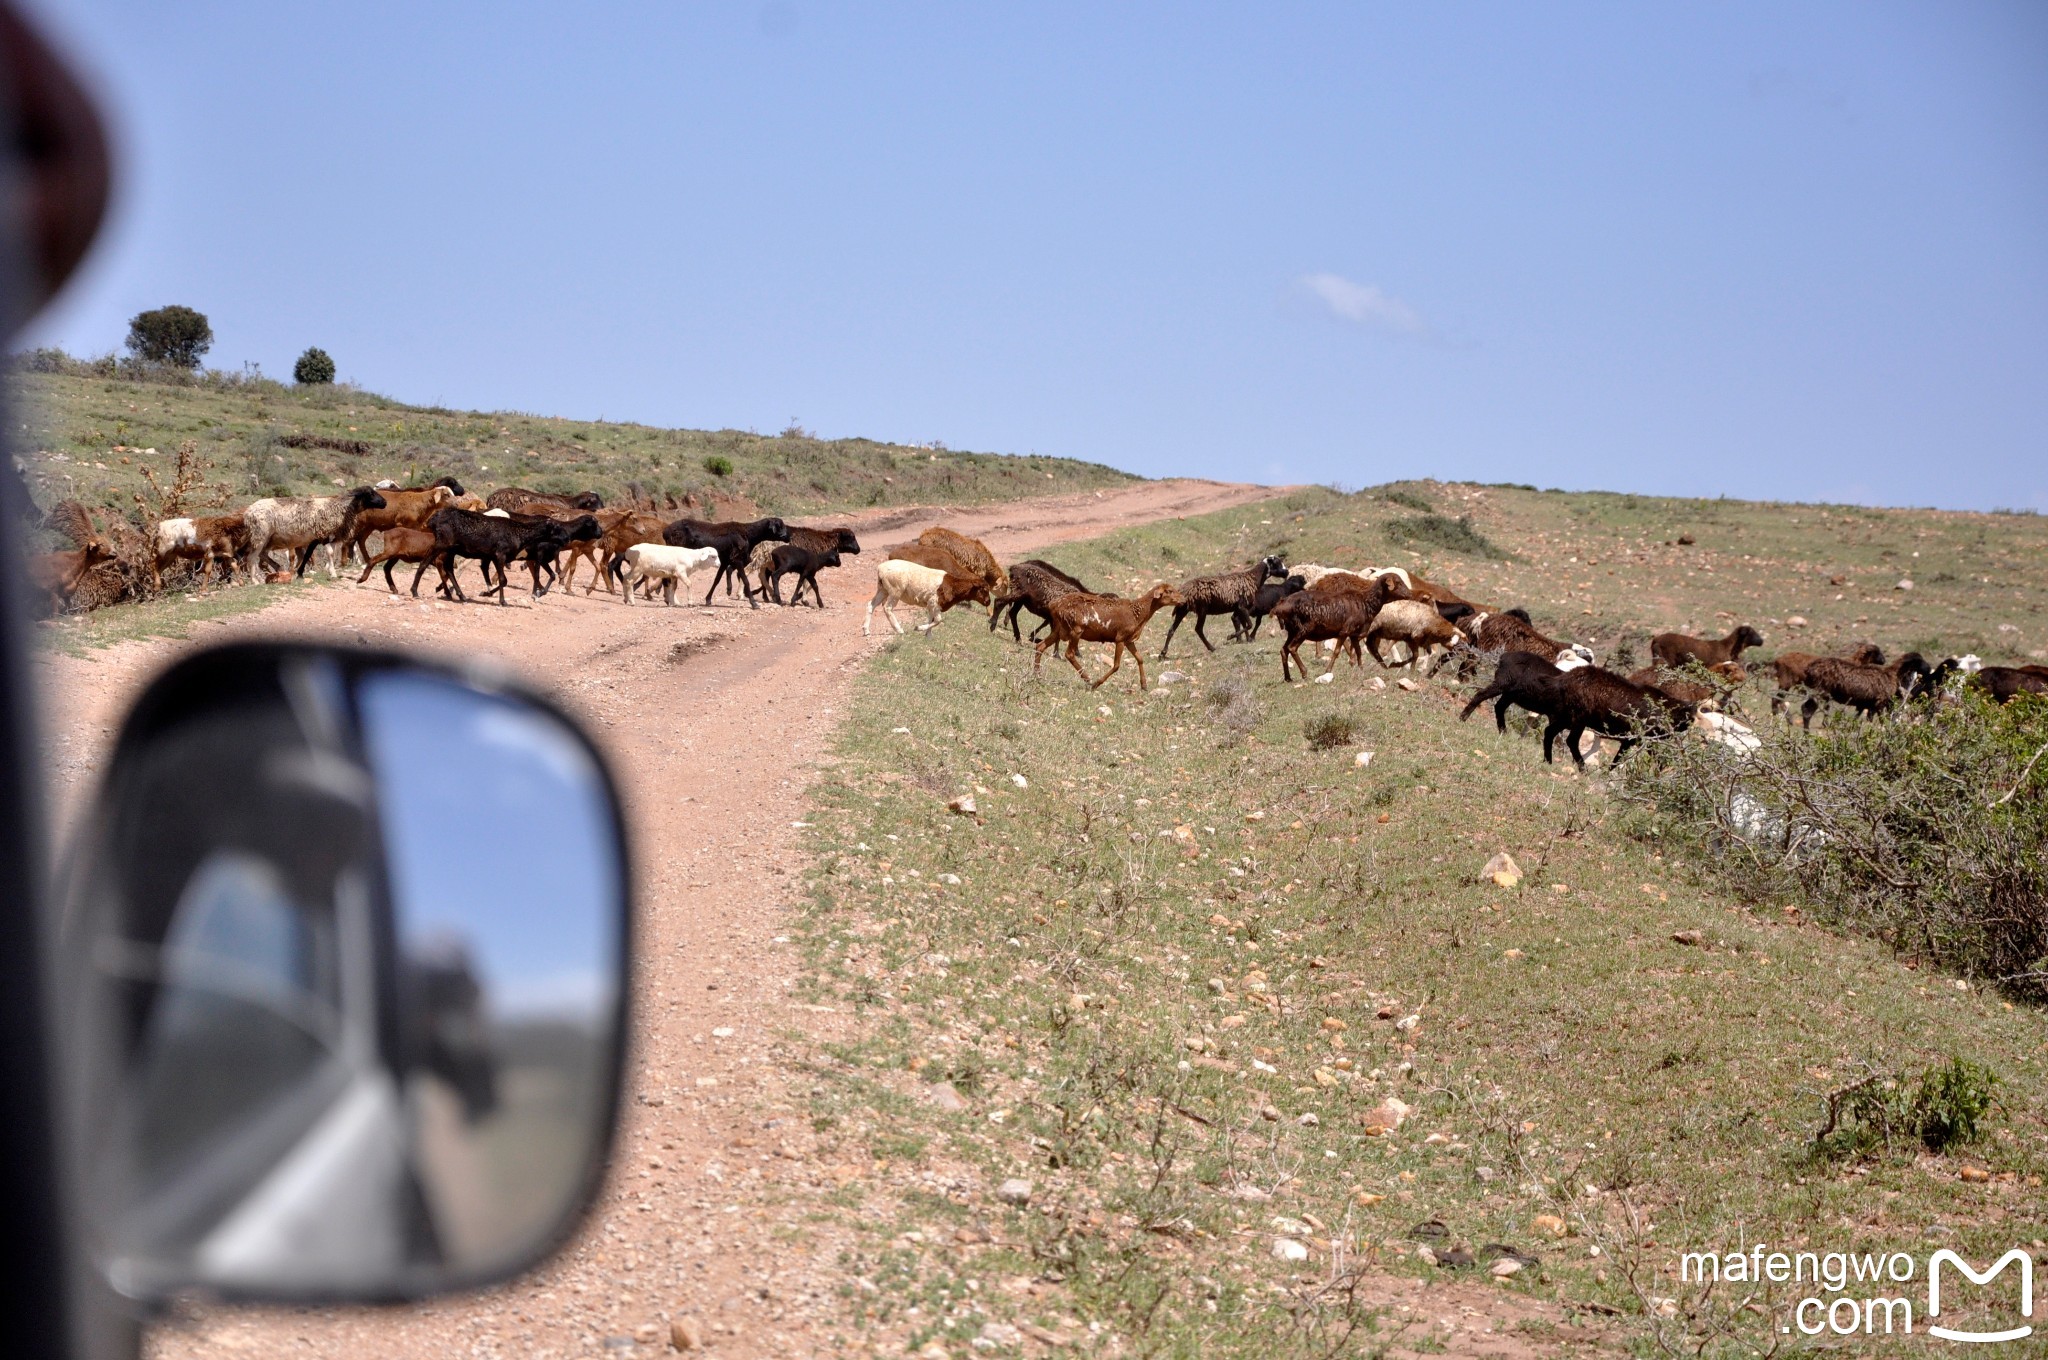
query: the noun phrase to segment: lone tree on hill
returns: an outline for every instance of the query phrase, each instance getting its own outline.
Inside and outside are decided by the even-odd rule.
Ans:
[[[211,347],[214,337],[205,314],[185,306],[171,305],[137,314],[131,319],[126,347],[141,360],[189,370],[197,368],[202,357]]]
[[[309,347],[296,361],[293,372],[294,381],[301,385],[330,384],[334,382],[336,375],[336,364],[325,351],[317,347]]]

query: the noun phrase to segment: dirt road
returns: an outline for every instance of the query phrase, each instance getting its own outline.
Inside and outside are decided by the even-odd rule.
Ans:
[[[47,741],[62,809],[83,793],[134,691],[182,647],[234,636],[304,634],[497,656],[576,711],[609,754],[623,785],[637,856],[641,943],[627,1112],[608,1188],[578,1243],[548,1268],[499,1290],[407,1309],[300,1312],[216,1309],[180,1316],[155,1329],[150,1352],[159,1357],[304,1354],[355,1358],[659,1354],[676,1317],[698,1318],[716,1355],[837,1355],[831,1320],[842,1304],[827,1253],[793,1254],[781,1230],[802,1220],[806,1199],[835,1189],[830,1169],[817,1166],[776,1035],[827,1028],[832,1020],[790,1003],[798,960],[777,939],[802,860],[792,829],[857,670],[888,630],[864,640],[858,627],[882,548],[941,521],[979,538],[1005,558],[1137,523],[1220,510],[1276,494],[1270,487],[1172,481],[960,510],[892,509],[830,519],[856,526],[868,551],[825,579],[829,609],[622,608],[614,597],[552,594],[536,603],[514,591],[514,608],[415,602],[372,585],[299,594],[261,612],[202,627],[189,642],[134,642],[79,658],[45,659]],[[983,626],[964,611],[945,626]]]

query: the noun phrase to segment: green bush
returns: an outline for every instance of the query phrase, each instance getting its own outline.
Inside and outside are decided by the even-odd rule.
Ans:
[[[1990,1068],[1957,1056],[1906,1079],[1879,1072],[1828,1094],[1826,1121],[1814,1140],[1814,1152],[1823,1157],[1861,1156],[1909,1142],[1939,1154],[1977,1141],[1997,1104],[1998,1077]]]
[[[126,346],[140,360],[185,370],[197,369],[203,356],[211,347],[213,336],[207,317],[195,310],[181,305],[172,305],[140,313],[131,319]]]
[[[1690,848],[1707,867],[1756,900],[1801,899],[1820,920],[1883,938],[1899,951],[2034,1000],[2048,1001],[2048,701],[2025,695],[2002,707],[1967,691],[1957,696],[1822,734],[1773,727],[1759,733],[1762,745],[1750,753],[1688,739],[1651,743],[1641,759],[1624,767],[1622,788],[1645,812],[1648,833]]]
[[[334,383],[336,375],[336,366],[331,357],[323,350],[317,347],[309,347],[296,361],[293,372],[294,382],[304,385],[319,385]]]
[[[730,459],[722,455],[710,455],[704,458],[702,465],[707,472],[716,477],[723,478],[729,476],[734,471],[734,466]]]
[[[1355,718],[1348,715],[1326,714],[1307,720],[1304,725],[1305,738],[1310,749],[1318,751],[1330,750],[1350,745],[1356,738],[1360,725]]]
[[[1489,540],[1471,524],[1469,515],[1452,519],[1443,515],[1430,513],[1393,520],[1386,525],[1387,536],[1401,545],[1415,550],[1434,549],[1493,560],[1508,560],[1510,555]]]

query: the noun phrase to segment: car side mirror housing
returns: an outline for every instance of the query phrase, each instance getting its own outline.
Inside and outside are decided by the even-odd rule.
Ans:
[[[145,691],[126,720],[101,791],[74,841],[60,949],[74,1116],[92,1247],[112,1287],[142,1301],[182,1294],[292,1302],[399,1300],[493,1282],[537,1263],[563,1241],[595,1195],[613,1136],[628,1010],[630,878],[619,800],[598,751],[563,712],[497,676],[353,648],[261,643],[212,649],[181,660]]]

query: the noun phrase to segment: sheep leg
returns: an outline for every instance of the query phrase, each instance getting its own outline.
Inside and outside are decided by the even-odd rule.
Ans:
[[[1130,653],[1137,667],[1138,673],[1138,683],[1137,688],[1140,693],[1145,691],[1147,684],[1144,672],[1142,656],[1136,646],[1135,647],[1135,638],[1130,648]]]
[[[1209,652],[1214,652],[1215,647],[1206,637],[1204,626],[1207,615],[1202,610],[1195,610],[1194,615],[1194,630],[1195,634]]]
[[[814,605],[821,611],[825,608],[814,570],[806,573],[801,573],[797,589],[793,596],[792,604],[800,603],[802,592],[807,584],[813,597]]]
[[[1802,729],[1810,730],[1811,719],[1819,707],[1819,699],[1815,696],[1809,696],[1802,705],[1801,710]]]
[[[1301,667],[1305,679],[1307,675],[1305,664],[1302,664],[1299,654],[1299,646],[1302,639],[1290,633],[1288,640],[1284,643],[1281,652],[1283,667],[1283,683],[1291,683],[1291,674],[1289,670],[1289,658],[1292,657],[1295,663]]]
[[[677,578],[673,574],[664,578],[663,587],[665,603],[667,607],[673,608],[676,604],[677,592]]]
[[[1554,763],[1553,747],[1556,736],[1563,730],[1562,720],[1552,719],[1546,727],[1544,734],[1543,752],[1545,764]],[[1572,753],[1576,759],[1577,754],[1575,749]]]
[[[1090,684],[1090,689],[1100,688],[1120,668],[1124,647],[1123,641],[1116,639],[1112,639],[1113,650],[1112,655],[1112,665],[1101,677]]]
[[[1078,639],[1068,640],[1066,655],[1066,659],[1080,677],[1087,683],[1088,678],[1084,669],[1078,659]],[[1095,683],[1088,684],[1091,689],[1095,687]]]
[[[1173,635],[1189,611],[1187,606],[1175,606],[1173,615],[1159,655],[1160,660],[1167,659],[1168,651]],[[1199,632],[1199,618],[1196,626]]]
[[[1044,654],[1050,648],[1057,645],[1057,637],[1051,637],[1035,645],[1033,672],[1034,676],[1038,675]]]

